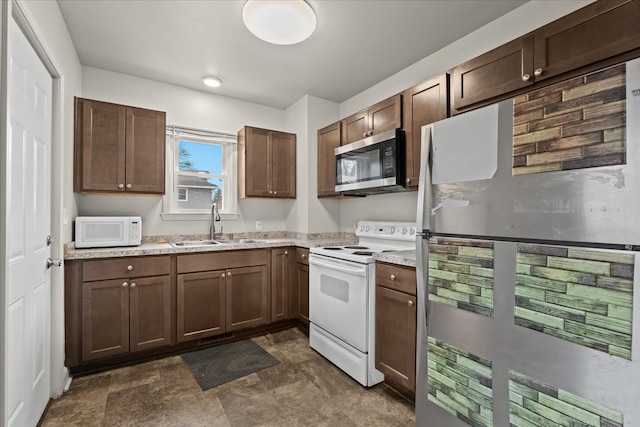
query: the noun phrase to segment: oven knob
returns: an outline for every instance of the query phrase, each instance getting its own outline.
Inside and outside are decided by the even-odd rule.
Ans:
[[[403,227],[402,232],[403,235],[407,233],[407,228],[405,227]]]
[[[410,231],[410,235],[413,235],[415,233],[415,229],[413,228],[411,228]]]
[[[370,231],[370,226],[366,226],[366,227],[365,231],[368,232]]]
[[[360,225],[359,230],[360,231],[362,232],[362,230],[363,232],[365,227],[362,225]]]

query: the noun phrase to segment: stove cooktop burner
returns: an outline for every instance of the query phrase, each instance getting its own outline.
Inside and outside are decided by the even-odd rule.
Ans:
[[[356,251],[352,253],[355,255],[370,256],[374,255],[373,254],[373,252],[367,251]]]
[[[364,250],[369,249],[369,248],[365,246],[351,245],[349,246],[344,246],[345,249],[349,249]]]
[[[322,249],[329,250],[342,250],[342,247],[338,247],[334,246],[335,247],[325,247]]]

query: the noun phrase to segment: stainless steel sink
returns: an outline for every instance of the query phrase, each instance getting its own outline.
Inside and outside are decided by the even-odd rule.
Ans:
[[[242,238],[240,239],[231,239],[219,240],[218,243],[223,244],[234,244],[253,243],[261,243],[265,242],[263,240],[247,239]]]
[[[216,245],[220,243],[220,242],[213,240],[194,240],[192,241],[186,241],[170,242],[170,245],[177,248],[186,247],[199,247]]]

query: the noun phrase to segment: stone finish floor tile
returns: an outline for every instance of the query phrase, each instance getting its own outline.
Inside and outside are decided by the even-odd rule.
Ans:
[[[278,359],[281,363],[203,392],[180,357],[173,356],[141,364],[74,379],[69,391],[51,403],[40,424],[44,427],[92,426],[156,426],[161,427],[194,426],[235,427],[380,426],[413,426],[415,422],[414,406],[382,384],[366,389],[345,374],[309,347],[308,338],[297,328],[257,337],[252,339]]]

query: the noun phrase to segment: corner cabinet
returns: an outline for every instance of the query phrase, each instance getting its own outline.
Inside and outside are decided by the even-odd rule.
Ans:
[[[454,113],[466,111],[477,105],[532,85],[539,82],[595,64],[640,48],[640,27],[637,22],[640,11],[640,3],[636,0],[612,0],[594,2],[578,10],[532,32],[460,65],[452,69],[452,108]]]
[[[417,324],[416,303],[416,269],[377,262],[376,267],[376,282],[375,367],[385,374],[385,383],[413,401],[415,394],[416,360],[416,328]]]
[[[136,194],[165,194],[165,141],[166,117],[164,112],[145,109],[80,98],[75,98],[74,192]]]
[[[449,74],[444,74],[406,90],[403,94],[403,117],[406,142],[406,188],[416,190],[419,182],[421,148],[421,127],[448,117],[449,103]]]
[[[340,196],[340,193],[335,191],[336,179],[336,166],[335,149],[341,146],[341,122],[337,122],[319,130],[317,134],[318,168],[318,178],[317,197],[331,197]]]
[[[341,129],[342,137],[341,144],[344,145],[390,130],[402,127],[402,97],[400,93],[389,98],[377,103],[366,109],[345,118],[341,122]]]
[[[288,133],[246,126],[238,132],[238,185],[240,198],[254,197],[269,198],[296,198],[296,135]]]

